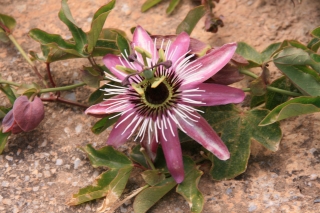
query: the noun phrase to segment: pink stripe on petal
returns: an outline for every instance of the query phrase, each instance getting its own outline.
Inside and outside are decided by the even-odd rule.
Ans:
[[[196,115],[200,117],[197,122],[191,121],[193,120],[188,120],[188,122],[192,124],[192,126],[183,120],[180,116],[176,115],[177,119],[181,126],[186,132],[188,136],[189,136],[200,144],[209,151],[211,152],[217,157],[221,160],[226,160],[230,158],[230,154],[227,147],[220,138],[217,134],[207,122],[199,113],[195,112],[192,112]]]
[[[97,104],[93,105],[86,109],[85,114],[94,115],[92,116],[99,115],[104,115],[113,113],[117,112],[121,112],[129,109],[133,107],[132,104],[127,103],[129,104],[124,103],[120,104],[116,103],[118,102],[127,101],[121,99],[128,96],[124,95],[116,95],[107,100]]]
[[[154,42],[149,35],[141,26],[137,26],[134,32],[133,37],[133,42],[132,40],[133,46],[138,46],[149,52],[152,56],[152,62],[155,63],[156,63],[159,57],[158,55],[158,51],[155,49]],[[138,54],[138,58],[140,62],[143,62],[142,58],[140,54]]]
[[[184,179],[184,169],[183,165],[182,152],[178,134],[177,128],[175,123],[171,122],[175,136],[174,137],[170,131],[167,132],[169,133],[165,136],[167,140],[167,142],[162,135],[163,134],[159,134],[160,138],[160,142],[163,150],[166,161],[167,166],[170,173],[177,183],[181,183]]]
[[[155,135],[153,133],[151,140],[151,141],[149,144],[148,137],[144,137],[144,138],[141,143],[141,146],[144,148],[151,159],[153,161],[155,160],[157,152],[158,145],[159,145],[156,141]],[[158,129],[154,130],[157,131],[157,130]],[[160,134],[159,132],[158,134]]]
[[[167,58],[167,60],[171,60],[174,67],[181,59],[178,61],[177,61],[180,57],[186,54],[189,48],[190,41],[190,37],[189,36],[186,32],[183,32],[179,34],[176,39],[171,45],[168,51],[167,55],[172,57]]]
[[[134,116],[135,115],[130,115],[132,116],[128,117],[133,111],[133,110],[130,111],[129,111],[125,114],[121,116],[115,124],[108,138],[106,143],[109,145],[116,147],[118,147],[124,144],[128,139],[127,139],[129,135],[130,135],[132,130],[135,126],[135,123],[131,124],[131,125],[128,129],[127,126],[129,126],[132,121],[132,119]],[[119,125],[117,124],[122,123]],[[126,130],[126,131],[123,130],[127,129]]]
[[[233,103],[239,103],[243,101],[245,97],[245,93],[240,89],[235,88],[223,85],[206,83],[202,83],[196,87],[200,90],[205,90],[204,92],[198,91],[199,92],[188,93],[188,95],[193,95],[191,94],[200,95],[198,96],[187,97],[189,98],[196,101],[200,101],[204,103],[202,104],[197,104],[187,103],[188,105],[197,106],[210,106],[223,105]]]
[[[182,83],[181,89],[185,89],[192,88],[210,78],[211,77],[224,67],[230,60],[236,51],[237,45],[236,43],[228,43],[230,44],[226,44],[221,47],[214,50],[202,57],[189,64],[185,69],[187,71],[188,67],[192,67],[198,64],[201,64],[201,67],[188,74],[189,75],[184,78],[186,79]]]

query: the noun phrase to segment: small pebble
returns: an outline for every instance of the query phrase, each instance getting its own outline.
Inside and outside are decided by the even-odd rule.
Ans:
[[[311,174],[310,176],[310,180],[316,180],[318,176],[317,174]]]
[[[81,162],[82,161],[78,158],[76,158],[74,162],[74,169],[78,169],[79,165],[80,167]]]
[[[33,187],[33,191],[35,192],[39,190],[39,186],[35,186],[37,187]]]
[[[76,134],[80,134],[82,130],[82,124],[78,124],[75,129]]]
[[[51,176],[51,173],[48,171],[44,171],[43,174],[45,178],[47,178]]]
[[[30,178],[27,174],[24,179],[25,183],[26,182],[30,180]]]
[[[47,143],[47,140],[45,140],[41,143],[40,147],[46,147]]]
[[[3,199],[2,202],[4,205],[11,205],[11,200],[9,199]]]
[[[3,187],[8,187],[9,186],[9,182],[7,181],[3,181],[1,185]]]
[[[314,203],[320,203],[320,198],[318,198],[314,200]]]
[[[254,204],[250,204],[248,210],[250,212],[252,212],[256,210],[257,208],[258,207]]]
[[[13,159],[13,157],[8,155],[5,157],[8,161],[12,161]]]
[[[63,164],[63,160],[61,159],[57,159],[56,161],[56,165],[59,166]]]

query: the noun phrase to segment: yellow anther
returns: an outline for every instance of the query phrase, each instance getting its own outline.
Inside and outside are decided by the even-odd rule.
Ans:
[[[151,59],[152,57],[151,53],[144,49],[140,47],[136,46],[134,49],[143,56],[144,55],[146,57]]]
[[[165,59],[165,54],[163,49],[159,49],[159,57],[160,61],[158,62],[163,62],[167,59]]]
[[[118,70],[123,72],[127,74],[133,74],[137,72],[137,71],[130,68],[125,67],[120,65],[116,65],[115,68]]]
[[[155,88],[161,83],[165,80],[166,77],[165,76],[161,76],[160,78],[155,80],[151,85],[151,88]]]
[[[137,84],[132,84],[132,87],[138,94],[143,95],[144,94],[144,90]]]

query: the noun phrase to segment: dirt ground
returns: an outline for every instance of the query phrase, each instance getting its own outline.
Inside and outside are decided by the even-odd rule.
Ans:
[[[46,117],[39,127],[31,132],[10,137],[8,146],[0,157],[0,213],[77,212],[95,212],[103,200],[91,202],[74,207],[65,206],[66,200],[81,187],[91,184],[94,179],[103,170],[92,168],[84,153],[77,148],[90,143],[97,147],[104,146],[109,130],[96,137],[89,129],[96,120],[84,114],[82,108],[53,103],[45,103]],[[207,173],[202,177],[199,186],[205,197],[204,213],[220,212],[320,212],[320,113],[284,120],[281,124],[283,136],[279,151],[272,153],[253,141],[251,155],[246,172],[233,180],[217,182],[212,180]],[[318,0],[304,0],[294,6],[290,0],[221,0],[216,9],[216,14],[222,17],[225,25],[216,35],[202,31],[203,22],[198,24],[191,36],[216,46],[235,41],[245,41],[261,51],[271,43],[288,39],[296,39],[304,43],[310,39],[309,32],[320,24],[320,5]],[[27,36],[29,30],[36,27],[52,33],[61,34],[67,38],[71,36],[57,16],[61,1],[51,0],[44,1],[40,0],[0,0],[0,13],[8,14],[16,18],[18,24],[13,34],[25,50],[39,50],[39,45]],[[176,28],[192,5],[189,0],[183,0],[177,11],[167,18],[164,11],[170,2],[167,0],[142,15],[139,9],[144,0],[131,1],[125,0],[118,0],[115,8],[108,18],[105,26],[119,28],[126,31],[131,36],[129,29],[139,24],[153,34],[173,34]],[[30,82],[36,79],[31,70],[13,45],[0,43],[0,66],[1,76],[5,79],[20,82]],[[89,65],[87,60],[69,60],[52,64],[53,74],[59,86],[79,82],[81,65]],[[76,21],[85,31],[89,30],[92,15],[107,0],[69,0],[69,5]],[[177,212],[190,212],[188,205],[181,196],[171,192],[149,211],[154,213]],[[62,94],[66,97],[84,102],[92,90],[88,88],[83,88]],[[138,168],[128,183],[126,193],[141,186],[141,179]],[[126,202],[116,211],[122,213],[133,212],[132,202]],[[280,75],[279,71],[271,66],[272,79]],[[126,150],[131,147],[129,143],[120,148]],[[39,64],[40,71],[44,73],[44,66]],[[207,171],[210,166],[204,165],[202,169]],[[8,104],[5,99],[1,97],[0,102]]]

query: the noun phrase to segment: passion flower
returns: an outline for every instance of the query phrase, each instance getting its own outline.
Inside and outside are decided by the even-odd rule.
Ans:
[[[138,26],[133,35],[132,54],[119,56],[108,54],[103,59],[106,66],[114,75],[105,74],[108,79],[122,84],[122,86],[111,84],[105,89],[106,95],[113,95],[109,99],[88,108],[85,113],[91,115],[100,115],[115,113],[120,116],[113,128],[107,140],[107,144],[117,147],[126,142],[131,136],[135,135],[135,140],[140,141],[152,159],[154,159],[158,144],[161,144],[169,171],[177,183],[182,183],[184,176],[182,153],[178,133],[178,128],[206,148],[220,159],[225,160],[229,159],[230,154],[226,146],[216,133],[199,113],[204,113],[193,107],[202,106],[211,106],[242,102],[245,96],[242,90],[223,85],[203,83],[227,64],[232,57],[237,47],[235,43],[226,44],[191,62],[192,55],[189,50],[190,38],[187,33],[180,33],[173,42],[168,42],[157,49],[156,44],[142,27]]]

